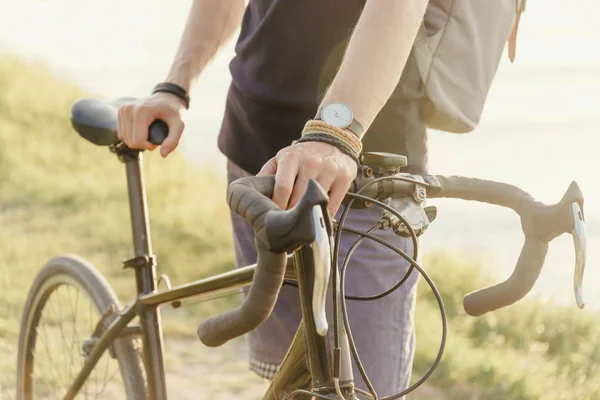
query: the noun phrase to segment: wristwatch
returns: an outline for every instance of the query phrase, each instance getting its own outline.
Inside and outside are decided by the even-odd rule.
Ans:
[[[360,139],[364,132],[364,130],[360,123],[353,118],[353,112],[349,105],[342,102],[332,102],[322,107],[317,111],[316,120],[320,120],[341,129],[346,129],[353,133]]]

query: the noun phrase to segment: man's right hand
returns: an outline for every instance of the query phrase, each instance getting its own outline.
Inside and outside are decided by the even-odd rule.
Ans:
[[[185,125],[183,121],[183,116],[186,109],[182,101],[172,94],[160,92],[140,100],[138,102],[126,104],[119,107],[118,112],[118,137],[122,141],[129,147],[135,149],[152,150],[158,147],[148,142],[148,135],[149,127],[155,120],[159,119],[165,122],[169,128],[169,132],[168,136],[162,144],[160,151],[161,156],[165,157],[173,151],[177,147]]]

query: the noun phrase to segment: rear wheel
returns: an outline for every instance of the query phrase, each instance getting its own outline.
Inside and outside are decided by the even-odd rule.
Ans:
[[[94,333],[102,316],[120,310],[116,296],[103,276],[88,262],[78,257],[66,256],[51,260],[36,276],[25,304],[20,331],[17,370],[17,398],[22,400],[39,399],[62,399],[83,365],[99,335]],[[139,339],[130,336],[117,339],[103,355],[89,375],[77,398],[146,399],[146,387],[139,347]]]

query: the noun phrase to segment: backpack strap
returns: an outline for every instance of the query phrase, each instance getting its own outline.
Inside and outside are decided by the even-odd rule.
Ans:
[[[516,10],[516,17],[514,25],[508,40],[508,55],[511,63],[515,61],[516,55],[516,46],[518,30],[520,21],[521,15],[525,10],[526,0],[515,0]]]

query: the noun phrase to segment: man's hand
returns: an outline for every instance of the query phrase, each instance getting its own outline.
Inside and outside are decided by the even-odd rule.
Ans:
[[[357,166],[355,161],[335,147],[329,144],[320,142],[305,142],[289,146],[279,151],[276,156],[267,162],[258,174],[258,176],[275,174],[275,184],[273,200],[281,209],[289,209],[297,203],[304,192],[310,179],[314,178],[329,195],[328,211],[330,218],[334,216],[357,173]]]
[[[154,150],[157,146],[148,142],[148,135],[149,127],[155,120],[160,119],[166,123],[169,128],[169,132],[168,136],[162,144],[160,151],[162,157],[165,157],[174,150],[177,146],[184,128],[183,115],[185,110],[185,106],[181,100],[172,94],[164,93],[157,93],[134,103],[125,104],[118,108],[118,137],[122,141],[129,147],[135,149]]]

